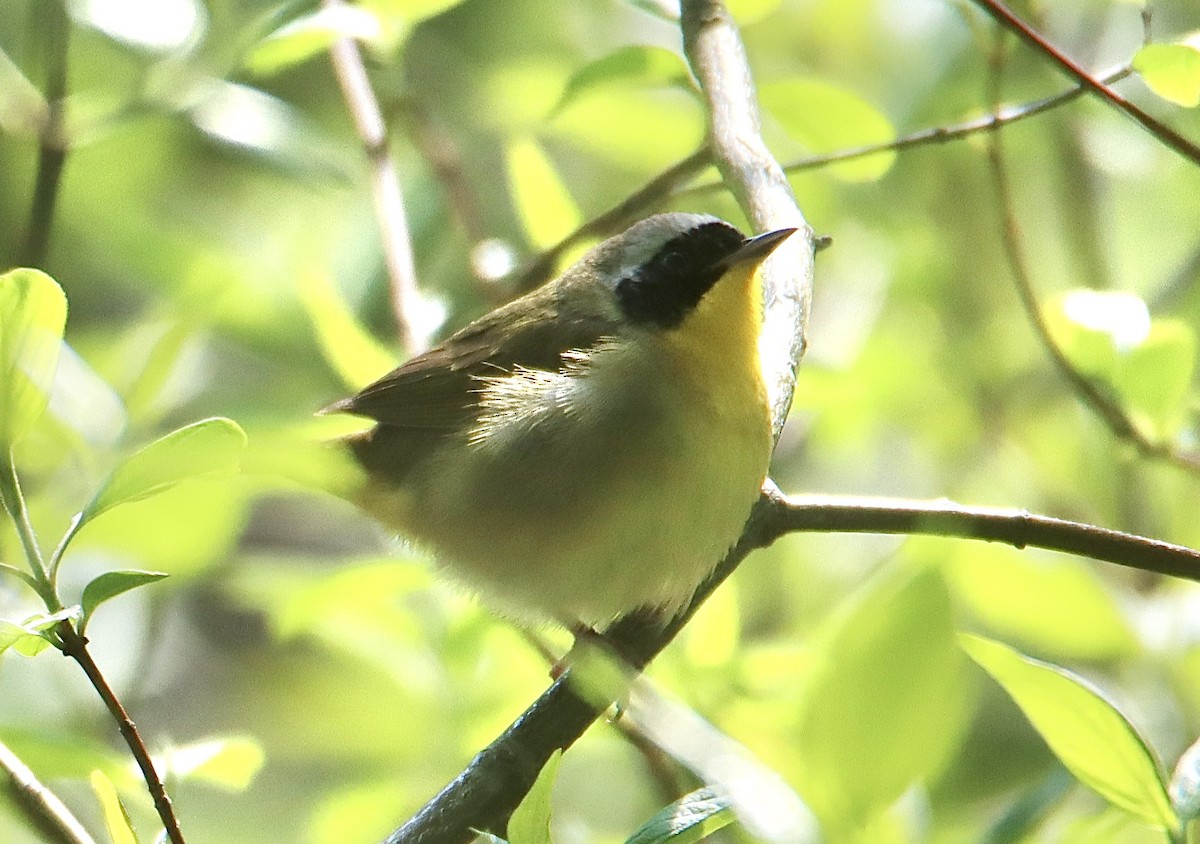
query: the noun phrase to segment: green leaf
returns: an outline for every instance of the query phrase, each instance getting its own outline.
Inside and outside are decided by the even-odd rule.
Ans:
[[[1149,88],[1162,98],[1185,107],[1195,107],[1200,104],[1200,43],[1200,37],[1194,36],[1189,41],[1173,44],[1152,44],[1142,47],[1133,58],[1133,67],[1142,77]]]
[[[261,745],[253,739],[241,737],[230,737],[205,741],[174,748],[166,755],[165,766],[174,776],[202,781],[233,791],[244,791],[252,782],[264,763],[265,756]]]
[[[299,296],[314,329],[326,360],[348,388],[358,390],[394,367],[396,356],[375,340],[352,313],[328,276],[315,272],[302,275],[299,285]]]
[[[167,577],[166,573],[135,570],[117,570],[103,573],[88,583],[83,592],[81,602],[83,613],[81,621],[81,633],[86,626],[95,609],[102,603],[120,594]]]
[[[252,49],[246,58],[245,67],[252,73],[263,75],[278,73],[329,49],[333,43],[343,38],[351,38],[361,41],[373,41],[381,36],[381,24],[377,16],[370,10],[357,5],[340,4],[335,6],[326,6],[298,17],[268,35]]]
[[[552,246],[576,228],[582,220],[580,211],[544,151],[534,140],[526,138],[512,141],[507,150],[507,158],[509,179],[516,208],[530,243],[535,249],[544,249]]]
[[[763,105],[790,135],[816,154],[823,154],[891,141],[895,138],[895,132],[889,120],[867,101],[850,91],[824,82],[806,79],[795,79],[763,85],[759,91]],[[828,170],[845,181],[874,181],[887,172],[895,158],[895,151],[884,151],[867,157],[833,165]]]
[[[1005,638],[1014,638],[1042,653],[1065,659],[1104,660],[1130,656],[1138,652],[1139,642],[1121,608],[1095,570],[1077,560],[1051,559],[999,545],[965,544],[949,558],[945,570],[952,592],[969,606],[974,615],[993,632]]]
[[[1113,376],[1113,385],[1131,413],[1160,436],[1173,435],[1182,423],[1187,404],[1196,356],[1196,338],[1191,326],[1179,320],[1153,320],[1146,338],[1120,358]]]
[[[0,620],[0,653],[10,648],[25,656],[32,656],[44,649],[49,643],[38,633],[29,631],[22,626],[6,620]]]
[[[57,364],[67,311],[66,299],[59,285],[46,274],[34,269],[21,268],[0,275],[0,449],[6,452],[31,429],[46,407]]]
[[[679,54],[663,47],[645,46],[627,46],[587,64],[573,74],[565,85],[562,95],[551,114],[556,114],[575,101],[594,91],[620,86],[633,87],[676,86],[689,90],[694,90],[688,68]]]
[[[735,821],[730,802],[726,797],[709,788],[702,788],[688,794],[664,808],[645,823],[627,840],[625,844],[692,844]]]
[[[101,770],[94,770],[90,776],[90,783],[103,811],[106,828],[113,844],[138,844],[138,839],[130,818],[111,780]]]
[[[117,505],[147,498],[189,479],[233,473],[237,471],[241,454],[246,444],[246,435],[237,424],[226,418],[211,418],[177,429],[135,453],[115,470],[81,515],[81,525]]]
[[[955,639],[949,595],[940,575],[931,568],[898,567],[871,581],[822,631],[812,650],[812,671],[799,704],[797,746],[805,762],[797,788],[828,831],[860,824],[895,801],[914,782],[932,777],[945,765],[957,746],[969,712],[970,698],[965,683],[965,661]]]
[[[510,817],[507,829],[508,841],[512,844],[552,844],[550,833],[551,795],[558,768],[561,760],[562,750],[556,750],[550,757],[539,774],[533,786]]]
[[[1028,657],[1000,643],[977,636],[964,635],[960,638],[965,651],[1006,690],[1064,765],[1082,782],[1115,806],[1160,829],[1174,829],[1178,823],[1167,796],[1158,762],[1132,724],[1106,699],[1082,679],[1058,667]]]
[[[1176,765],[1168,789],[1172,808],[1182,824],[1186,824],[1200,817],[1200,739],[1184,750]]]
[[[32,657],[40,653],[53,643],[47,632],[64,620],[78,618],[80,608],[73,606],[50,613],[39,613],[29,617],[19,624],[0,619],[0,652],[10,648],[23,656]]]

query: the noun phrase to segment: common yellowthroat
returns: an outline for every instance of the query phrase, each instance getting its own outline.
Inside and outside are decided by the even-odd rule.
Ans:
[[[374,419],[374,427],[345,441],[369,477],[358,502],[386,525],[434,551],[441,566],[499,610],[520,619],[599,626],[642,606],[676,614],[736,540],[764,481],[772,448],[771,418],[756,345],[763,311],[759,267],[794,228],[749,238],[715,217],[674,212],[650,217],[596,246],[554,281],[493,311],[325,412],[346,412]]]

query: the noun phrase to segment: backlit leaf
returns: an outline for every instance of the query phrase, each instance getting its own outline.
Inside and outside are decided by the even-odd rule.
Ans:
[[[246,444],[246,436],[237,424],[226,418],[213,418],[191,424],[170,433],[135,453],[116,469],[82,514],[81,522],[85,522],[118,505],[147,498],[186,480],[207,476],[231,474],[237,471],[241,454]]]
[[[1200,104],[1200,44],[1200,37],[1194,36],[1192,41],[1174,44],[1152,44],[1142,47],[1134,57],[1133,67],[1142,77],[1149,88],[1164,99],[1185,107],[1194,107]]]
[[[509,844],[552,844],[550,833],[551,795],[562,753],[561,750],[556,750],[545,764],[532,787],[513,813],[508,824],[507,833]]]
[[[1115,806],[1158,828],[1173,829],[1177,824],[1156,758],[1135,728],[1116,707],[1082,679],[1058,667],[1028,657],[1000,643],[975,636],[961,636],[964,650],[1007,691],[1062,763],[1082,782]]]
[[[0,449],[7,450],[30,430],[47,406],[57,364],[67,311],[66,299],[60,287],[52,278],[38,270],[22,268],[0,275]]]

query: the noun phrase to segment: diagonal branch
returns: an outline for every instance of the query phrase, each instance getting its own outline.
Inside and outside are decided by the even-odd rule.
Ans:
[[[1200,165],[1200,147],[1185,138],[1169,126],[1155,118],[1092,75],[1028,25],[998,0],[974,0],[975,4],[1006,29],[1014,33],[1023,41],[1048,58],[1065,73],[1075,79],[1079,84],[1098,96],[1110,105],[1123,112],[1149,131],[1153,137],[1194,164]]]
[[[13,751],[6,744],[0,743],[0,768],[5,789],[10,795],[14,803],[32,826],[51,844],[95,844],[93,838],[55,793],[46,787]]]
[[[370,166],[371,185],[391,292],[391,299],[401,345],[411,353],[423,351],[428,342],[428,335],[414,314],[419,295],[412,247],[398,172],[390,150],[386,126],[376,97],[371,87],[362,57],[354,40],[343,36],[330,46],[330,55],[334,71]],[[321,0],[326,9],[342,6],[342,0]]]

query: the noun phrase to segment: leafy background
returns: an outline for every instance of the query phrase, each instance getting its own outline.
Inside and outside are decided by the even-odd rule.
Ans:
[[[310,4],[93,1],[71,5],[67,131],[72,140],[45,268],[62,284],[70,303],[67,342],[49,415],[16,453],[37,529],[50,542],[123,456],[178,425],[216,414],[238,420],[251,442],[240,477],[199,481],[106,513],[82,531],[62,569],[67,594],[108,569],[147,568],[172,577],[105,604],[88,628],[94,651],[157,751],[172,751],[182,780],[169,783],[190,842],[375,841],[418,808],[546,686],[546,666],[522,636],[431,576],[427,561],[304,480],[323,471],[308,442],[332,433],[309,416],[399,356],[364,159],[324,52],[331,27],[369,34],[372,81],[389,118],[423,292],[418,324],[445,333],[512,294],[494,267],[521,264],[697,147],[705,116],[688,88],[675,25],[651,2],[364,2],[346,19],[313,18]],[[801,535],[752,556],[649,672],[660,687],[747,748],[803,796],[833,841],[1163,841],[1163,834],[1111,809],[1070,779],[1017,708],[959,648],[956,631],[979,631],[1081,673],[1105,691],[1170,765],[1200,731],[1200,669],[1195,586],[1044,553],[946,540]],[[1118,441],[1054,370],[1021,308],[1001,246],[998,200],[981,136],[794,174],[804,213],[835,245],[820,255],[809,350],[772,473],[784,490],[931,497],[1033,509],[1200,547],[1197,473]],[[1104,106],[1086,98],[1003,131],[1024,247],[1051,329],[1078,368],[1102,381],[1148,435],[1185,451],[1195,443],[1195,332],[1200,326],[1200,171]],[[995,30],[970,4],[945,0],[750,0],[734,4],[767,111],[766,136],[783,162],[987,113]],[[100,815],[86,780],[97,767],[114,779],[147,838],[154,819],[102,709],[67,660],[0,658],[0,737],[95,827]],[[557,842],[618,841],[696,782],[602,725],[562,759],[554,789]],[[0,6],[0,265],[20,263],[39,149],[32,105],[60,48],[45,2],[14,0]],[[1127,64],[1143,42],[1140,5],[1065,0],[1015,7],[1091,69]],[[1003,99],[1023,103],[1070,87],[1035,55],[1007,44]],[[1154,40],[1171,45],[1200,27],[1193,0],[1166,0],[1153,6]],[[1200,112],[1157,97],[1135,78],[1121,88],[1191,137],[1200,137]],[[746,225],[727,195],[704,189],[673,198],[662,207],[710,211]],[[18,620],[37,608],[15,582],[0,584],[0,617]],[[0,840],[37,841],[1,803]],[[5,525],[0,559],[15,564],[20,547]],[[1025,807],[1040,819],[1030,833],[1013,821]]]

